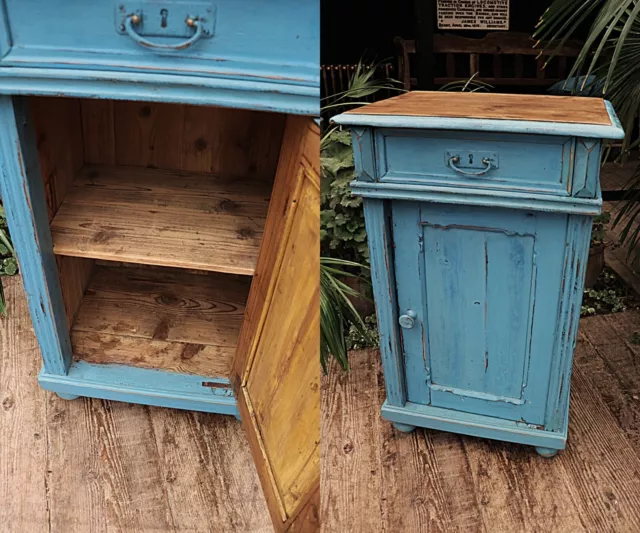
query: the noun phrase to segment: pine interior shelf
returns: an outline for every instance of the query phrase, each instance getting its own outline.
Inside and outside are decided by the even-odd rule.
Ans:
[[[191,172],[133,167],[87,165],[82,168],[67,193],[51,224],[55,253],[60,255],[249,275],[253,276],[267,212],[272,183],[267,180]]]
[[[214,377],[229,378],[250,285],[250,278],[216,273],[193,273],[176,269],[133,266],[105,266],[101,264],[95,266],[71,330],[71,340],[75,359],[92,363],[119,364]]]

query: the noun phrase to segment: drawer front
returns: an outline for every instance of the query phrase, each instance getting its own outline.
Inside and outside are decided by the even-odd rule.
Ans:
[[[8,53],[3,55],[0,65],[107,71],[122,70],[185,76],[215,77],[319,88],[319,4],[317,0],[276,0],[269,2],[258,0],[167,1],[153,0],[95,0],[90,2],[77,0],[4,0],[6,16],[3,41]]]
[[[424,203],[395,201],[392,210],[399,322],[403,345],[408,401],[540,425],[544,424],[561,288],[565,249],[564,234],[558,228],[566,228],[566,215],[466,206],[446,206]]]
[[[454,132],[397,130],[377,130],[375,137],[377,159],[376,163],[377,179],[381,182],[416,184],[525,192],[531,192],[566,196],[570,195],[575,143],[572,138],[547,136],[490,134],[461,131]]]

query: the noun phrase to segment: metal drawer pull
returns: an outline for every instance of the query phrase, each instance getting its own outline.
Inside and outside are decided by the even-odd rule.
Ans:
[[[407,329],[413,329],[417,315],[414,310],[408,310],[406,314],[399,316],[399,323],[402,328]]]
[[[203,28],[201,22],[196,18],[188,18],[184,21],[187,26],[196,28],[196,32],[192,37],[185,41],[180,42],[176,44],[163,44],[155,43],[146,39],[136,32],[134,25],[140,24],[142,17],[137,14],[132,14],[127,16],[124,23],[126,32],[136,43],[147,48],[165,50],[182,50],[190,47],[203,37]]]
[[[493,168],[493,163],[491,159],[485,158],[482,159],[482,163],[487,167],[476,172],[471,171],[467,171],[455,165],[460,161],[460,156],[452,156],[449,160],[449,166],[457,172],[463,175],[468,176],[483,176]]]

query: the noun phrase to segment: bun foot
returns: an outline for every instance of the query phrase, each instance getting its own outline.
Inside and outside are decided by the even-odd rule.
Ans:
[[[392,425],[399,431],[405,433],[410,433],[416,429],[416,426],[405,424],[393,422]]]
[[[80,397],[77,395],[76,395],[65,393],[56,392],[56,395],[60,398],[66,400],[74,400]]]
[[[541,456],[545,458],[551,458],[555,456],[558,452],[560,450],[550,448],[542,447],[535,447],[537,453]]]

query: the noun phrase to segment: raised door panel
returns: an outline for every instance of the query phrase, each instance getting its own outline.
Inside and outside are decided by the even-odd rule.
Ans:
[[[394,235],[400,314],[415,313],[414,328],[402,329],[409,401],[536,424],[544,424],[546,400],[558,311],[558,304],[549,295],[560,291],[564,252],[564,237],[556,228],[567,226],[559,215],[510,210],[397,203],[394,207]]]
[[[299,531],[310,532],[318,530],[319,444],[319,375],[319,130],[312,120],[291,118],[287,122],[282,150],[255,277],[251,289],[232,377],[244,426],[247,432],[270,511],[277,531]]]

